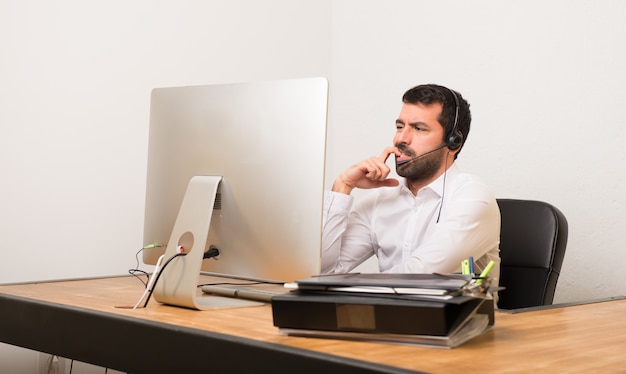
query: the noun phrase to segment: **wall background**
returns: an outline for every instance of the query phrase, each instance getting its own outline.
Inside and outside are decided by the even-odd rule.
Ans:
[[[431,82],[447,85],[461,92],[473,108],[473,128],[458,162],[463,169],[480,175],[493,187],[497,196],[546,200],[562,209],[570,223],[569,244],[555,302],[566,302],[624,294],[622,269],[626,267],[622,241],[626,211],[626,174],[623,170],[626,120],[623,104],[626,99],[626,27],[623,20],[626,4],[618,0],[573,0],[500,2],[495,0],[460,1],[372,0],[154,1],[0,0],[0,213],[0,237],[3,241],[0,283],[121,274],[135,266],[135,253],[141,248],[150,89],[157,87],[322,76],[330,80],[328,183],[346,166],[379,152],[390,143],[402,93],[415,84]],[[36,373],[37,353],[3,345],[0,349],[0,368],[15,373]]]
[[[119,0],[103,1],[60,0],[52,2],[33,0],[0,0],[0,174],[0,237],[3,243],[0,264],[0,283],[121,274],[136,266],[135,253],[142,247],[150,92],[155,87],[220,83],[331,75],[331,1],[274,0],[252,1]],[[37,353],[1,345],[0,350],[0,373],[37,373],[38,357]],[[103,373],[102,369],[75,364],[73,373]]]
[[[622,271],[626,266],[622,236],[626,211],[626,173],[623,166],[626,159],[623,149],[626,139],[626,115],[623,108],[626,97],[626,26],[620,19],[626,5],[617,1],[531,1],[517,2],[477,1],[467,2],[448,0],[433,2],[401,0],[387,2],[346,0],[333,3],[333,54],[331,138],[328,174],[334,176],[356,160],[379,153],[391,140],[395,118],[399,112],[401,94],[414,84],[432,82],[447,85],[460,91],[470,103],[473,116],[472,129],[458,161],[462,169],[482,176],[500,197],[544,200],[560,208],[569,220],[568,247],[555,298],[556,303],[625,294]]]

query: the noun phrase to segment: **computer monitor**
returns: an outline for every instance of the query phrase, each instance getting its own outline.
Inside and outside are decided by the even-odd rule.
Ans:
[[[173,260],[164,271],[155,287],[155,298],[160,302],[200,309],[214,301],[194,298],[200,271],[253,280],[288,282],[320,273],[321,259],[321,237],[325,160],[328,84],[325,78],[306,78],[289,80],[179,87],[157,88],[152,91],[151,100],[144,236],[144,263],[155,265],[162,254],[166,258],[173,257],[180,245],[187,254]],[[209,246],[219,249],[219,257],[215,259],[202,259]],[[180,301],[181,296],[192,300]]]

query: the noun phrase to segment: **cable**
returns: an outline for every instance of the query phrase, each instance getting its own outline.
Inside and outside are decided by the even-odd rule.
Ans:
[[[132,309],[137,309],[143,300],[145,299],[144,308],[148,305],[149,301],[161,275],[165,269],[171,262],[173,260],[178,257],[188,255],[183,251],[185,250],[182,246],[178,246],[176,254],[171,257],[161,266],[165,255],[161,255],[158,260],[151,278],[149,280],[144,292],[139,300]],[[214,246],[210,246],[209,250],[203,254],[203,259],[207,259],[212,258],[219,256],[219,249]],[[146,248],[144,247],[142,250]]]
[[[170,258],[165,265],[164,264],[161,268],[161,264],[165,256],[166,255],[161,255],[157,261],[153,274],[145,288],[144,292],[139,300],[132,309],[138,308],[140,303],[147,295],[146,304],[147,306],[147,301],[152,294],[155,285],[161,272],[165,267],[172,259],[181,255],[185,255],[183,246],[178,246],[177,251],[178,253]]]
[[[128,272],[131,275],[135,277],[139,280],[144,284],[144,287],[147,287],[147,282],[141,279],[137,274],[138,273],[145,275],[149,281],[150,276],[149,275],[146,271],[139,269],[139,254],[147,247],[144,247],[139,250],[136,254],[136,265],[134,269],[129,269]]]
[[[150,299],[158,281],[165,268],[171,263],[171,261],[178,257],[187,255],[185,254],[187,253],[179,252],[174,255],[168,259],[158,272],[157,272],[155,268],[156,277],[154,283],[155,284],[151,287],[147,297],[143,306],[144,308],[147,306]],[[154,272],[153,275],[154,277]]]
[[[436,222],[438,225],[440,218],[441,214],[445,196],[446,183],[447,171],[447,167],[444,172],[443,181],[442,191],[441,198],[441,202]],[[449,153],[446,153],[446,165],[447,165]]]
[[[163,246],[159,243],[154,243],[145,246],[138,251],[137,251],[135,256],[136,260],[136,265],[134,269],[130,269],[129,268],[128,273],[136,278],[141,281],[145,288],[146,286],[147,288],[147,283],[138,276],[137,273],[139,273],[147,277],[149,283],[150,276],[146,271],[139,269],[139,254],[143,251],[147,249],[159,248]]]
[[[213,245],[212,244],[209,248],[209,250],[204,253],[203,258],[203,259],[207,259],[212,258],[219,256],[220,252],[218,248]]]
[[[134,306],[133,309],[137,309],[138,308],[140,303],[145,299],[149,292],[151,296],[151,293],[155,283],[156,285],[156,279],[160,271],[159,269],[163,260],[164,256],[165,255],[161,255],[157,261],[154,271],[146,286],[142,295],[138,301]]]

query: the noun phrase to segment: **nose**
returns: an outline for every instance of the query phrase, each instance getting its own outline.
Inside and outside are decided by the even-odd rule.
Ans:
[[[410,131],[411,133],[411,130],[409,126],[405,126],[397,131],[394,138],[394,144],[410,144],[411,136]]]

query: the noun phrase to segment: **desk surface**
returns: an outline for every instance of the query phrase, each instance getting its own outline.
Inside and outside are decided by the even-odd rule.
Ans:
[[[382,372],[392,367],[402,371],[446,372],[463,370],[500,373],[532,370],[557,371],[572,369],[576,371],[613,372],[623,371],[626,354],[626,318],[626,299],[534,311],[516,314],[497,313],[494,329],[453,350],[383,343],[282,336],[272,322],[271,305],[232,309],[197,311],[162,305],[152,300],[146,309],[125,309],[116,307],[134,305],[143,291],[143,285],[132,277],[109,278],[0,286],[0,341],[117,369],[130,371],[115,349],[136,351],[135,360],[157,359],[160,351],[154,347],[154,356],[150,356],[151,345],[165,345],[165,349],[187,352],[195,351],[196,338],[207,336],[221,339],[217,348],[232,343],[231,351],[243,352],[239,359],[246,362],[246,347],[269,348],[269,352],[281,351],[296,362],[302,359],[299,372],[313,372],[324,368],[306,363],[345,364],[359,370],[365,367]],[[128,335],[103,337],[121,323]],[[204,354],[207,368],[215,367],[220,357],[212,358],[210,350]],[[279,367],[283,356],[262,352]],[[202,276],[201,282],[212,282],[210,278]],[[172,340],[164,332],[172,333]]]

